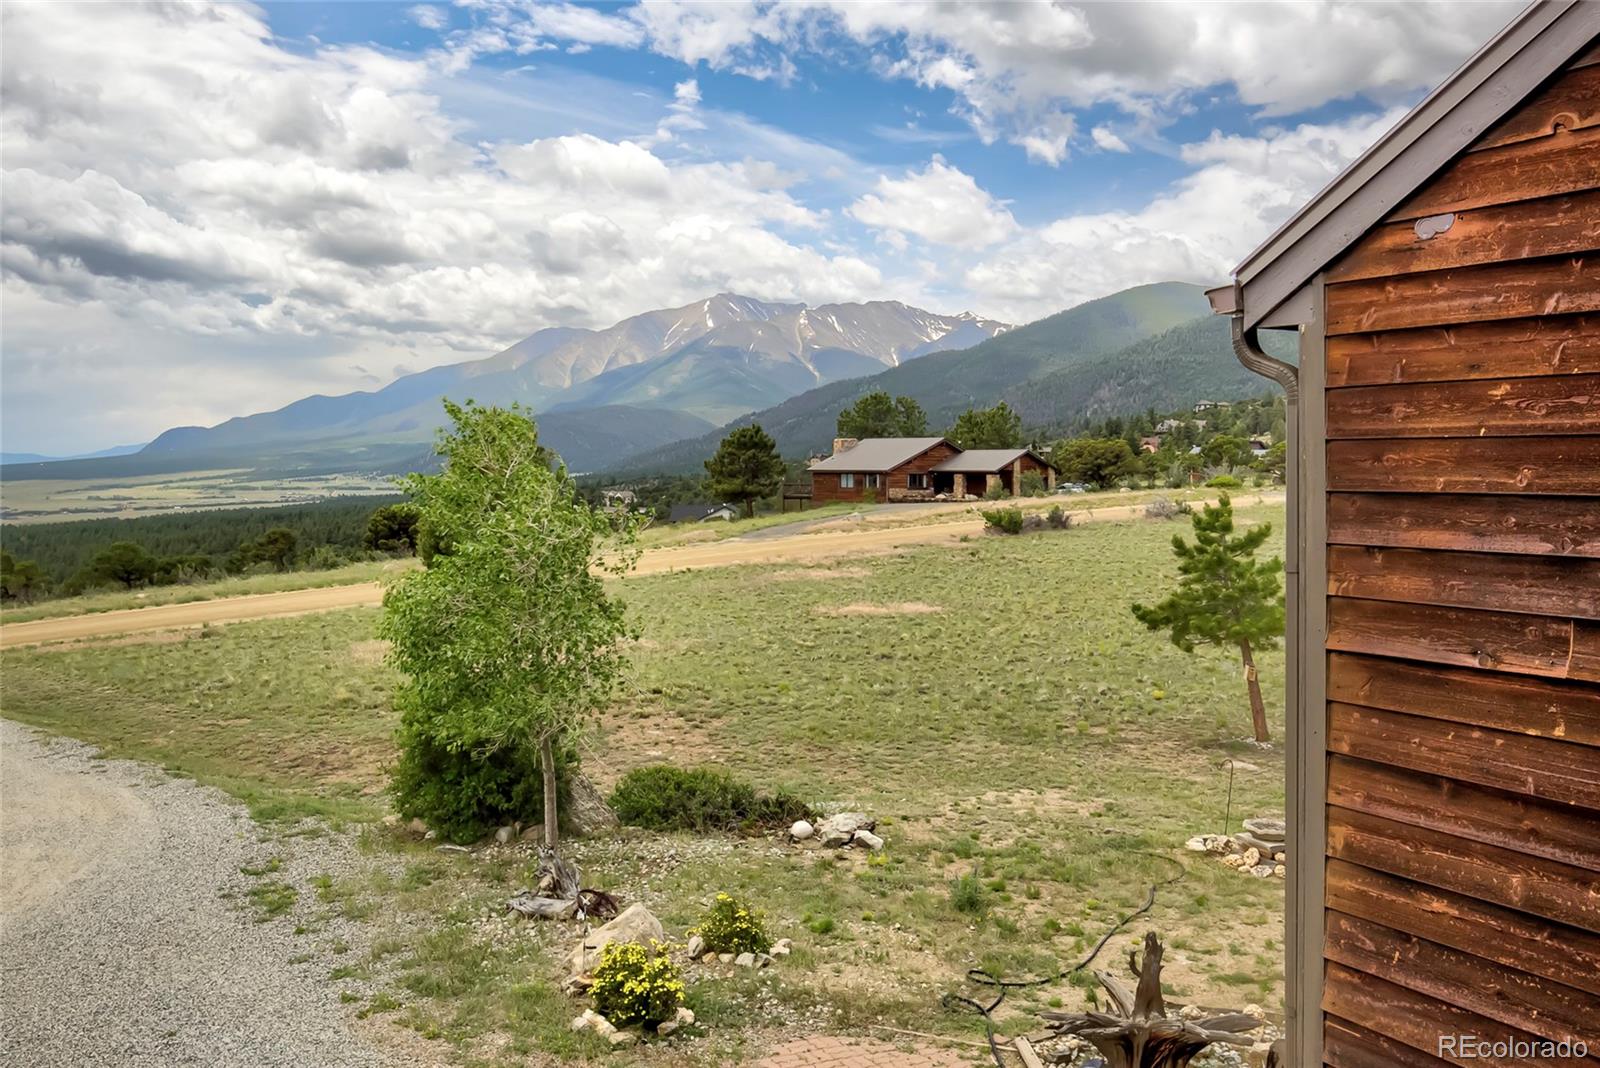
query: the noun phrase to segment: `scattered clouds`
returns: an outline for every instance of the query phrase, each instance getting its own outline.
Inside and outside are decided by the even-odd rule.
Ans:
[[[1102,150],[1121,153],[1127,153],[1131,151],[1130,147],[1114,132],[1107,126],[1095,126],[1091,132],[1091,137],[1095,145]]]
[[[979,186],[974,179],[935,155],[924,170],[909,172],[900,178],[879,177],[873,192],[862,196],[849,207],[849,214],[868,227],[901,241],[908,235],[929,243],[969,249],[983,248],[1006,238],[1017,228],[1009,210]]]
[[[1071,304],[1136,284],[1168,278],[1210,284],[1226,278],[1242,255],[1255,246],[1403,115],[1403,108],[1335,124],[1307,124],[1257,137],[1211,135],[1207,140],[1182,147],[1181,156],[1198,168],[1138,210],[1067,215],[994,248],[965,272],[965,283],[978,305],[1015,322],[1035,318]]]

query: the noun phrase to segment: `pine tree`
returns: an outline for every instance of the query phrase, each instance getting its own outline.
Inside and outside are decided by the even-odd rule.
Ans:
[[[718,498],[743,503],[746,516],[754,516],[754,500],[779,493],[786,469],[774,441],[758,424],[736,428],[724,438],[712,459],[705,461],[709,492]]]
[[[1271,534],[1271,524],[1261,524],[1236,535],[1230,498],[1224,493],[1215,506],[1209,505],[1193,517],[1194,545],[1178,535],[1172,539],[1180,574],[1177,590],[1155,606],[1132,605],[1133,615],[1151,630],[1168,630],[1173,643],[1188,653],[1201,644],[1238,648],[1245,672],[1256,740],[1264,743],[1270,737],[1252,649],[1274,649],[1284,632],[1285,614],[1281,580],[1282,560],[1257,561],[1254,554]]]

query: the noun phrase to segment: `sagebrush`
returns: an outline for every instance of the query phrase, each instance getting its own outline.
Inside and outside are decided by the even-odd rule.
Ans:
[[[635,769],[621,779],[611,797],[612,807],[621,823],[653,830],[709,831],[714,830],[753,830],[787,825],[799,819],[810,819],[813,811],[803,801],[782,789],[769,795],[756,790],[752,785],[727,773],[709,768],[686,769],[668,765],[656,765]]]

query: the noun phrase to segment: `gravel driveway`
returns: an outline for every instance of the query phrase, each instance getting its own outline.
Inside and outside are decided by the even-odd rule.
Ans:
[[[294,882],[321,871],[338,872],[350,866],[348,844],[326,838],[265,839],[240,808],[211,790],[167,778],[138,763],[96,760],[86,745],[39,735],[10,721],[0,723],[0,1062],[37,1068],[56,1066],[378,1066],[391,1061],[353,1034],[328,974],[327,939],[352,933],[335,928],[297,937],[292,918],[257,924],[244,893],[257,882],[239,871],[276,855],[285,859],[282,877]]]

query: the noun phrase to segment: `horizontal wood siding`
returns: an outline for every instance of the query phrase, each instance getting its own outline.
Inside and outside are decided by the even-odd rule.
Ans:
[[[1326,419],[1327,547],[1326,723],[1327,819],[1324,915],[1324,1063],[1342,1068],[1483,1064],[1441,1048],[1440,1035],[1582,1041],[1600,1055],[1600,63],[1584,62],[1555,77],[1326,269],[1326,377],[1319,398]],[[1577,1064],[1534,1056],[1515,1064]]]

